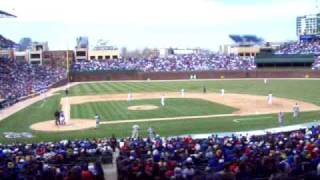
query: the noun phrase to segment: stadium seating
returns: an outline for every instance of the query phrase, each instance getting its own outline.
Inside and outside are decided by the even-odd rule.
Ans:
[[[16,62],[12,60],[2,58],[0,61],[0,99],[4,99],[3,106],[7,106],[12,104],[18,101],[22,98],[35,93],[42,92],[48,90],[49,86],[58,82],[63,79],[67,77],[65,69],[59,68],[53,68],[49,66],[33,65],[28,64],[25,62]]]
[[[219,70],[254,70],[256,67],[253,57],[241,57],[232,55],[228,56],[215,54],[199,55],[191,54],[193,55],[173,55],[166,58],[132,58],[127,60],[121,59],[114,60],[96,61],[79,61],[72,64],[72,70],[78,72],[106,71],[131,71],[154,72],[171,72],[194,71]]]
[[[124,140],[120,149],[120,155],[117,161],[119,179],[238,179],[242,180],[259,179],[302,179],[320,179],[320,127],[314,127],[306,131],[302,130],[287,133],[273,134],[257,137],[219,137],[213,136],[206,139],[192,139],[191,137],[179,138],[157,138],[152,141],[148,139],[128,140]]]
[[[238,179],[242,180],[259,179],[302,179],[320,179],[320,126],[308,129],[276,134],[269,134],[261,136],[219,137],[213,135],[205,139],[194,139],[190,137],[177,137],[165,138],[157,136],[153,139],[134,139],[130,138],[118,139],[114,137],[109,139],[81,140],[72,141],[68,140],[57,142],[26,144],[20,143],[5,145],[0,145],[0,179],[103,179],[102,162],[111,163],[113,151],[120,151],[117,159],[118,179],[193,179]]]
[[[12,41],[11,40],[6,38],[1,35],[0,36],[0,48],[11,48],[16,46],[16,44]]]
[[[68,141],[66,140],[54,143],[22,144],[0,145],[0,179],[6,180],[21,179],[33,179],[40,180],[44,179],[49,180],[61,180],[65,179],[70,180],[84,179],[93,180],[97,180],[104,179],[104,173],[102,167],[102,163],[112,163],[112,141],[107,139],[105,140],[90,140]]]
[[[282,55],[287,54],[319,54],[320,52],[320,43],[319,41],[305,42],[300,41],[298,42],[291,42],[283,44],[275,53],[276,54]]]

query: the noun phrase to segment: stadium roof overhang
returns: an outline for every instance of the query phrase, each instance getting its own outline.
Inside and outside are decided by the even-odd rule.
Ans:
[[[0,18],[15,18],[18,17],[14,15],[1,10],[0,11]]]

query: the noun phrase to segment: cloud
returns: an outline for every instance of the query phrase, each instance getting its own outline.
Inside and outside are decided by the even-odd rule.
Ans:
[[[13,9],[18,17],[18,21],[56,21],[68,23],[85,23],[136,24],[140,25],[149,24],[214,24],[232,23],[240,21],[255,21],[272,17],[287,17],[293,15],[302,14],[307,12],[312,8],[312,4],[310,0],[304,1],[299,0],[283,1],[268,0],[269,3],[264,3],[267,1],[262,1],[244,0],[243,3],[232,3],[231,0],[140,0],[98,0],[78,1],[56,0],[41,0],[43,1],[33,0],[24,1],[18,0],[5,0],[3,7],[9,9]]]

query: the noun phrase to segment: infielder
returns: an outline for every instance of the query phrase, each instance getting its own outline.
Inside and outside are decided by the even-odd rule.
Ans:
[[[272,95],[273,96],[270,92],[268,95],[268,99],[266,100],[268,100],[268,104],[271,105],[272,105],[272,97],[273,99]]]
[[[225,90],[223,89],[221,89],[221,96],[224,96],[225,92]]]
[[[132,93],[130,91],[128,94],[127,101],[130,103],[132,100]]]
[[[299,103],[296,103],[293,108],[293,117],[296,118],[298,117],[300,112],[300,108],[298,104]]]
[[[100,117],[97,113],[95,116],[96,124],[96,128],[98,128],[100,123]]]
[[[181,92],[181,96],[184,97],[185,95],[185,91],[186,90],[182,89],[179,91]]]
[[[163,94],[161,97],[161,106],[164,107],[165,105],[165,98]]]
[[[135,124],[134,126],[133,124],[132,131],[132,137],[133,139],[137,139],[139,136],[139,129],[140,129],[139,125]]]
[[[278,121],[280,126],[282,126],[284,122],[284,113],[280,111],[278,115]]]

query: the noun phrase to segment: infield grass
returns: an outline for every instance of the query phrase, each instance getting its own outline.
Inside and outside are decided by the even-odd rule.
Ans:
[[[97,102],[86,103],[77,105],[71,105],[71,117],[77,119],[94,119],[95,114],[98,113],[102,121],[126,120],[137,119],[165,118],[168,117],[191,116],[209,115],[220,114],[230,114],[237,110],[236,109],[220,104],[214,103],[209,101],[198,99],[187,99],[171,98],[167,98],[165,102],[165,106],[163,108],[160,104],[160,99],[135,100],[129,103],[126,101],[119,101]],[[128,106],[136,106],[139,105],[154,105],[159,107],[158,109],[141,111],[136,111],[128,110]]]

